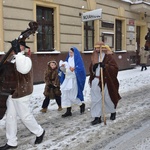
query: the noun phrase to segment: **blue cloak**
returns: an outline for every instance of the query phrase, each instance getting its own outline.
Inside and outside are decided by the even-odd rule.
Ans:
[[[72,48],[74,49],[74,53],[75,69],[75,73],[77,81],[78,91],[77,98],[78,98],[82,101],[84,101],[83,91],[84,89],[86,78],[86,73],[83,61],[81,56],[80,53],[77,48],[73,47]],[[65,75],[59,68],[60,82],[62,84],[65,78]],[[68,52],[68,55],[66,59],[67,63],[68,62],[69,54]]]

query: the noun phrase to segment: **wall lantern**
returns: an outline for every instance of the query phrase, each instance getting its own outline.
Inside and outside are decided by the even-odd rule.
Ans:
[[[145,11],[144,15],[145,19],[147,17],[147,13]]]

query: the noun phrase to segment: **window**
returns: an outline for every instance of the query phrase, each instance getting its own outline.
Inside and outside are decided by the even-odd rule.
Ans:
[[[107,45],[112,48],[114,47],[114,34],[102,33],[102,41]]]
[[[86,21],[88,22],[84,22],[84,50],[86,51],[93,50],[94,46],[94,21]]]
[[[110,23],[102,21],[101,24],[102,27],[109,28],[114,28],[114,24],[112,23]]]
[[[47,51],[53,51],[54,49],[54,20],[53,16],[54,12],[53,8],[49,8],[37,6],[37,10],[36,8],[37,14],[36,12],[37,16],[36,15],[37,19],[38,25],[37,44],[37,50],[38,52]]]
[[[115,46],[116,51],[121,51],[122,47],[122,21],[120,20],[116,20],[116,27],[115,32],[116,30],[115,36],[116,34],[115,40],[116,38],[115,42],[117,42],[115,44],[116,48]]]

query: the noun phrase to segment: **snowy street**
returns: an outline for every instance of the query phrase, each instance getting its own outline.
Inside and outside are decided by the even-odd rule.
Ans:
[[[17,150],[26,150],[24,149],[33,150],[94,150],[150,150],[150,67],[148,67],[148,70],[141,72],[139,66],[135,69],[129,70],[119,72],[118,77],[120,84],[120,94],[122,98],[118,103],[116,120],[112,122],[109,118],[111,114],[106,114],[106,120],[107,126],[102,122],[101,124],[93,126],[89,123],[93,120],[90,113],[90,89],[88,83],[88,76],[85,87],[84,94],[85,98],[86,110],[84,114],[80,115],[80,110],[78,106],[72,107],[72,116],[65,118],[61,118],[61,116],[66,110],[64,108],[61,112],[57,111],[57,106],[54,99],[52,100],[47,113],[43,114],[40,111],[42,103],[44,98],[43,94],[44,84],[35,85],[33,95],[31,101],[31,109],[38,122],[39,122],[46,131],[45,137],[43,142],[39,145],[34,145],[35,136],[23,125],[18,118],[18,146]],[[5,130],[5,116],[0,122],[0,145],[4,145],[6,143]]]
[[[150,105],[149,96],[150,98],[149,90],[148,88],[144,88],[142,89],[131,93],[127,93],[127,95],[123,96],[122,101],[120,101],[120,104],[118,108],[118,115],[117,120],[113,123],[109,121],[107,122],[109,123],[106,128],[109,128],[103,131],[102,132],[102,136],[100,133],[100,139],[93,145],[95,146],[90,146],[89,150],[97,150],[102,149],[107,150],[111,149],[112,150],[148,150],[150,147],[148,147],[142,148],[144,142],[147,142],[147,145],[150,141],[150,112],[149,107],[150,109]],[[107,135],[106,137],[104,136]]]

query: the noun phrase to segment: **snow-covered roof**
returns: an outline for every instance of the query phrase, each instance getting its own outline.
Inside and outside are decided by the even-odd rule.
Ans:
[[[120,1],[126,2],[132,4],[141,4],[141,3],[145,4],[150,5],[150,2],[142,1],[144,0],[138,1],[133,2],[132,0],[122,0]]]

